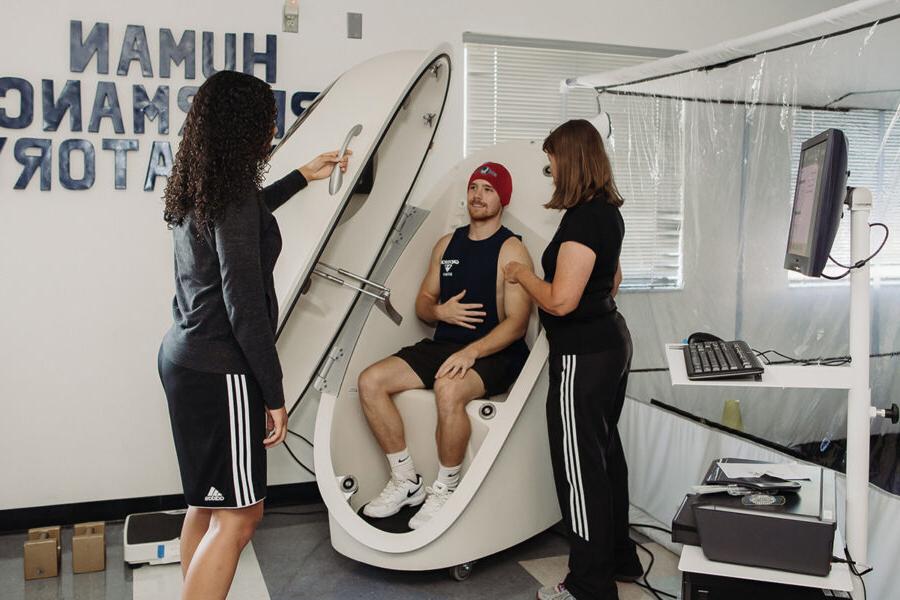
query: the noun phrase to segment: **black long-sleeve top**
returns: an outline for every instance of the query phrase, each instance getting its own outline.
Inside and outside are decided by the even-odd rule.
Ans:
[[[307,180],[295,170],[252,197],[231,203],[213,225],[198,232],[190,214],[174,231],[175,295],[173,301],[173,323],[163,339],[163,350],[170,361],[188,368],[212,373],[251,373],[260,385],[265,403],[271,410],[284,406],[282,372],[275,345],[278,309],[274,287],[273,270],[282,246],[280,231],[272,212],[307,185]]]

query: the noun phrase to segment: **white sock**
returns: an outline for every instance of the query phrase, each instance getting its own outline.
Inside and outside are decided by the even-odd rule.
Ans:
[[[452,467],[447,467],[439,463],[440,466],[438,476],[436,481],[445,485],[451,489],[455,489],[459,482],[462,464]]]
[[[393,477],[399,480],[406,479],[415,482],[417,477],[413,461],[406,447],[399,452],[386,455],[390,465]]]

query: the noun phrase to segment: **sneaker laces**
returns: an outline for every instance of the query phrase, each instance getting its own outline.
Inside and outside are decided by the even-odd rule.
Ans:
[[[442,507],[452,494],[453,490],[444,484],[436,481],[433,486],[426,487],[426,502],[422,509],[436,510]]]
[[[397,480],[392,476],[382,491],[373,503],[384,504],[390,501],[401,489],[403,482],[402,480]]]

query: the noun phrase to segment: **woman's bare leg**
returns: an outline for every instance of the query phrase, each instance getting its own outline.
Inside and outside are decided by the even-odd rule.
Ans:
[[[254,505],[238,509],[214,509],[207,532],[203,537],[193,556],[185,578],[182,594],[182,600],[224,600],[230,588],[241,553],[252,537],[263,515],[263,501]]]
[[[180,554],[183,577],[186,577],[190,564],[199,544],[206,533],[209,527],[212,510],[198,507],[189,507],[185,516],[181,532],[180,545]]]

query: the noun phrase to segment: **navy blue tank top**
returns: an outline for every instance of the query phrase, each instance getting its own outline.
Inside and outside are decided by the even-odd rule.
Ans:
[[[470,329],[460,326],[443,322],[438,322],[433,339],[439,341],[467,344],[484,337],[499,324],[499,316],[497,304],[497,272],[500,249],[507,239],[514,236],[520,239],[522,238],[503,226],[489,238],[475,241],[469,238],[469,225],[456,229],[441,259],[440,272],[440,302],[444,303],[465,289],[467,294],[459,301],[463,303],[479,303],[483,305],[483,311],[487,313],[482,323],[475,324],[475,329]],[[521,338],[507,349],[528,350]]]

